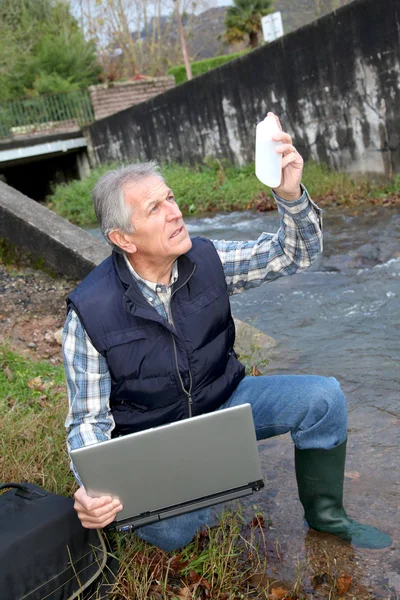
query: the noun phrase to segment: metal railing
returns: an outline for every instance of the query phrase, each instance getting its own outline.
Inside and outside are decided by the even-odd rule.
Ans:
[[[11,137],[40,132],[48,132],[55,129],[60,130],[68,130],[88,124],[94,121],[94,113],[88,90],[65,93],[49,94],[33,97],[28,97],[4,102],[0,102],[0,138]]]

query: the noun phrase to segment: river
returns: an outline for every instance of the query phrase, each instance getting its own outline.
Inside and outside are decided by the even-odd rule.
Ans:
[[[324,212],[324,251],[320,259],[307,271],[232,297],[233,314],[274,337],[279,343],[264,373],[311,373],[335,377],[340,381],[348,399],[349,415],[349,435],[345,487],[346,508],[351,515],[376,526],[381,526],[393,536],[394,548],[380,554],[354,550],[354,554],[339,552],[346,559],[341,568],[354,576],[359,586],[356,598],[367,597],[369,592],[378,598],[400,598],[400,437],[400,363],[400,214],[392,209],[367,209],[358,215],[331,210]],[[305,538],[301,507],[296,496],[291,439],[286,436],[260,443],[267,490],[252,500],[272,522],[271,532],[280,546],[281,564],[277,574],[293,579],[293,572],[309,560],[310,544],[317,556],[312,539]],[[212,239],[254,239],[263,231],[275,232],[279,226],[278,215],[275,211],[270,213],[234,213],[187,220],[190,235],[203,235]],[[320,535],[318,545],[330,550],[338,561],[338,548]]]
[[[324,212],[324,253],[309,270],[232,297],[233,314],[275,338],[278,342],[264,373],[311,373],[337,377],[348,399],[349,421],[348,455],[345,484],[345,505],[349,514],[364,522],[381,527],[393,536],[393,548],[378,553],[358,550],[334,542],[330,536],[308,534],[297,497],[294,473],[292,443],[288,435],[261,442],[260,448],[267,487],[248,502],[245,509],[250,516],[255,504],[271,522],[267,536],[269,540],[269,574],[284,581],[293,581],[297,574],[306,588],[313,581],[310,572],[318,575],[323,571],[353,576],[353,583],[345,597],[360,600],[373,598],[397,600],[400,596],[400,459],[400,374],[400,214],[395,209],[376,207],[360,210],[359,215],[332,209]],[[257,238],[262,231],[275,232],[280,224],[277,211],[258,214],[250,211],[185,219],[190,233],[216,239],[244,240]],[[322,588],[312,598],[327,597]]]

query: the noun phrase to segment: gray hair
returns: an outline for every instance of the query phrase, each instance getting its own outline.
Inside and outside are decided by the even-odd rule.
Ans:
[[[109,239],[109,233],[116,229],[120,230],[125,233],[135,233],[131,220],[133,208],[126,203],[123,194],[125,186],[131,183],[135,184],[149,177],[157,177],[163,181],[164,179],[160,172],[159,166],[155,160],[143,163],[137,163],[117,168],[108,172],[100,178],[93,190],[93,199],[94,207],[99,226],[102,234],[108,243],[119,252],[122,250]]]

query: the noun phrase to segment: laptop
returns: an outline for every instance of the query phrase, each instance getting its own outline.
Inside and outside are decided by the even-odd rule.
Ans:
[[[93,497],[108,495],[119,498],[124,507],[109,528],[119,531],[129,531],[137,527],[188,512],[247,496],[264,487],[251,408],[250,404],[245,404],[120,437],[71,451],[71,458],[89,495]]]

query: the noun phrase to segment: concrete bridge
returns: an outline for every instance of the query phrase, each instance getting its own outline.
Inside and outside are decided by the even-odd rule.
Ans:
[[[84,177],[90,171],[86,143],[81,127],[154,97],[175,85],[175,79],[169,76],[105,85],[92,86],[87,90],[22,98],[0,103],[0,179],[36,200],[42,200],[50,193],[52,184]]]
[[[81,127],[92,122],[96,119],[88,90],[79,90],[73,92],[21,98],[0,102],[0,179],[37,200],[43,200],[50,191],[51,183],[62,183],[73,178],[81,178],[89,173],[89,163],[86,151],[86,141],[81,131]]]
[[[4,182],[36,200],[42,200],[50,191],[50,182],[60,183],[72,179],[81,179],[90,173],[90,168],[87,151],[87,142],[78,126],[72,127],[67,128],[54,128],[50,130],[18,135],[7,139],[0,139],[0,179]]]

